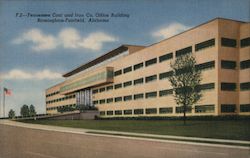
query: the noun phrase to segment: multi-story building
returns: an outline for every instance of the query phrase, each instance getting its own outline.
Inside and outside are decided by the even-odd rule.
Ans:
[[[182,116],[182,108],[176,104],[173,95],[173,90],[167,78],[173,74],[169,63],[174,61],[176,57],[187,54],[193,54],[197,63],[196,67],[202,72],[202,79],[200,87],[203,95],[202,99],[195,105],[188,109],[188,115],[196,116],[205,115],[227,115],[229,114],[250,115],[250,23],[220,18],[217,18],[162,41],[146,47],[142,46],[123,45],[63,75],[65,77],[65,81],[46,90],[46,99],[47,113],[57,113],[57,107],[62,106],[88,105],[97,107],[100,112],[100,117],[163,116]]]

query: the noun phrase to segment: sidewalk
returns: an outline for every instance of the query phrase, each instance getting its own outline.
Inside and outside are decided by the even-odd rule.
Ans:
[[[216,146],[220,147],[221,146],[226,147],[224,146],[231,147],[238,147],[246,149],[250,149],[250,141],[233,140],[205,138],[177,136],[165,135],[148,134],[140,133],[121,132],[113,131],[97,130],[87,129],[77,128],[63,127],[46,125],[32,124],[24,123],[8,120],[0,120],[0,124],[1,124],[20,127],[34,129],[52,131],[57,132],[61,132],[79,134],[110,137],[116,137],[130,139],[138,139],[150,141],[170,142],[175,143],[195,144],[202,145],[212,146]]]

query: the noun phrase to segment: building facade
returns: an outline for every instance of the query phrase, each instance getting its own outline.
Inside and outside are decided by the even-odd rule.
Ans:
[[[101,117],[126,117],[149,116],[182,116],[182,108],[176,104],[173,95],[173,90],[168,79],[172,74],[170,63],[174,61],[176,57],[187,54],[192,54],[195,58],[197,63],[196,67],[202,72],[202,79],[200,87],[203,96],[199,102],[188,109],[187,115],[193,116],[210,115],[250,115],[250,23],[219,18],[217,18],[208,22],[152,45],[146,47],[142,46],[127,45],[123,45],[63,75],[65,77],[65,81],[46,90],[46,101],[47,113],[58,113],[59,107],[76,107],[80,105],[86,106],[94,106],[98,108]]]

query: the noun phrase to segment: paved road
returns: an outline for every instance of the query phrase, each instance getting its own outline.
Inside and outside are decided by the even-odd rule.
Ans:
[[[249,149],[226,147],[220,147],[201,145],[183,144],[171,142],[165,142],[136,139],[128,139],[116,137],[102,136],[98,135],[96,136],[84,134],[79,134],[59,132],[35,129],[5,125],[0,124],[0,158],[249,158],[250,153]]]

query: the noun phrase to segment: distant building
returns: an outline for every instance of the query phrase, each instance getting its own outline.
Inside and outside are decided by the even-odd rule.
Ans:
[[[97,107],[102,117],[159,116],[182,116],[181,109],[176,103],[173,96],[173,90],[167,78],[172,74],[170,66],[170,62],[179,56],[191,53],[195,56],[197,63],[197,68],[202,71],[202,82],[201,87],[203,95],[202,99],[188,111],[188,115],[198,116],[203,115],[226,115],[231,114],[250,115],[250,23],[220,18],[217,18],[193,28],[155,44],[148,46],[123,45],[97,58],[82,65],[63,75],[65,77],[65,81],[46,90],[46,101],[47,113],[58,113],[58,109],[63,106],[72,109],[78,106],[93,106]]]

